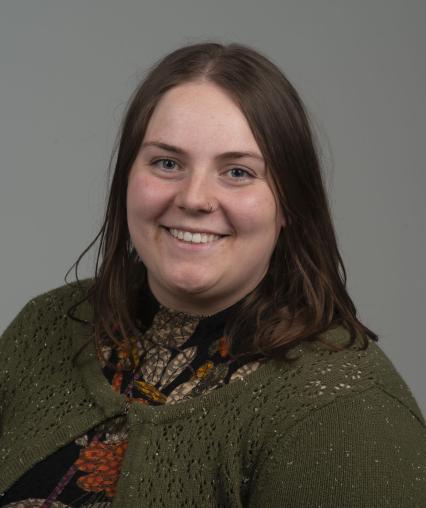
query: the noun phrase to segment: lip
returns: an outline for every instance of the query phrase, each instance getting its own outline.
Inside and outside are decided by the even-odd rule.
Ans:
[[[191,227],[176,225],[166,226],[164,225],[160,227],[162,227],[168,230],[173,229],[177,229],[183,231],[187,231],[191,233],[201,233],[215,235],[223,237],[225,236],[229,236],[230,235],[221,233],[208,229],[193,228]]]

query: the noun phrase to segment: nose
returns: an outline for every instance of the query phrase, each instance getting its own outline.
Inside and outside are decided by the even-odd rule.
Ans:
[[[180,208],[192,212],[204,212],[209,213],[216,208],[217,200],[214,195],[214,185],[206,172],[200,171],[195,171],[187,175],[180,183],[179,191],[176,193],[175,204]]]

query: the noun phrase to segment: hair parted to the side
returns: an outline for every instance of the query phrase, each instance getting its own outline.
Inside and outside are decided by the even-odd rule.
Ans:
[[[99,241],[94,278],[85,298],[93,305],[94,316],[93,327],[98,348],[105,339],[115,343],[117,328],[124,338],[136,333],[135,317],[139,310],[135,292],[146,282],[146,271],[131,243],[127,224],[126,197],[128,176],[142,143],[151,115],[162,96],[173,87],[190,81],[207,80],[221,87],[231,95],[245,115],[263,155],[286,223],[280,234],[266,275],[258,287],[244,298],[225,329],[225,335],[241,354],[284,355],[290,346],[302,340],[314,339],[328,329],[341,324],[350,332],[351,344],[358,334],[366,346],[369,338],[377,340],[376,335],[358,320],[355,307],[346,289],[346,272],[337,244],[323,182],[319,160],[306,112],[298,93],[276,65],[256,50],[239,44],[223,45],[212,41],[183,47],[170,53],[151,69],[132,97],[122,124],[120,141],[103,224],[97,236],[81,255],[73,266],[78,281],[78,266],[83,256]]]

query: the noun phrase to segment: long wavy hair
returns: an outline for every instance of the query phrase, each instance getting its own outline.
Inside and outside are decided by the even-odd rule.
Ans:
[[[186,46],[173,51],[151,68],[131,98],[121,127],[115,166],[103,223],[96,237],[79,257],[68,273],[74,268],[78,282],[78,266],[83,256],[99,241],[95,271],[84,297],[93,307],[93,329],[98,348],[106,342],[122,344],[137,332],[138,292],[147,281],[145,268],[131,242],[126,217],[126,195],[129,173],[142,143],[151,115],[162,96],[170,89],[187,82],[204,80],[216,84],[230,94],[245,116],[264,157],[286,225],[281,231],[267,273],[261,283],[238,304],[225,328],[225,335],[231,347],[241,355],[284,356],[291,346],[303,340],[323,339],[319,336],[328,329],[341,325],[349,332],[350,346],[358,335],[366,348],[369,339],[377,340],[377,336],[358,320],[354,304],[346,290],[346,272],[339,252],[321,172],[319,158],[307,114],[297,91],[274,63],[254,49],[240,44],[222,45],[213,41]]]

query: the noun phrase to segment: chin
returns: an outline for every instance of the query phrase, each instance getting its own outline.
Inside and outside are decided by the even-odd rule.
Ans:
[[[180,292],[184,294],[189,294],[193,295],[202,294],[209,290],[210,288],[211,287],[205,284],[197,283],[190,284],[186,283],[187,284],[175,284],[174,287],[176,291],[176,292]]]
[[[185,293],[190,294],[199,294],[203,293],[211,288],[214,284],[212,280],[209,280],[204,277],[194,276],[197,275],[193,273],[191,274],[187,274],[175,279],[170,282],[170,286],[174,288],[176,291]]]

